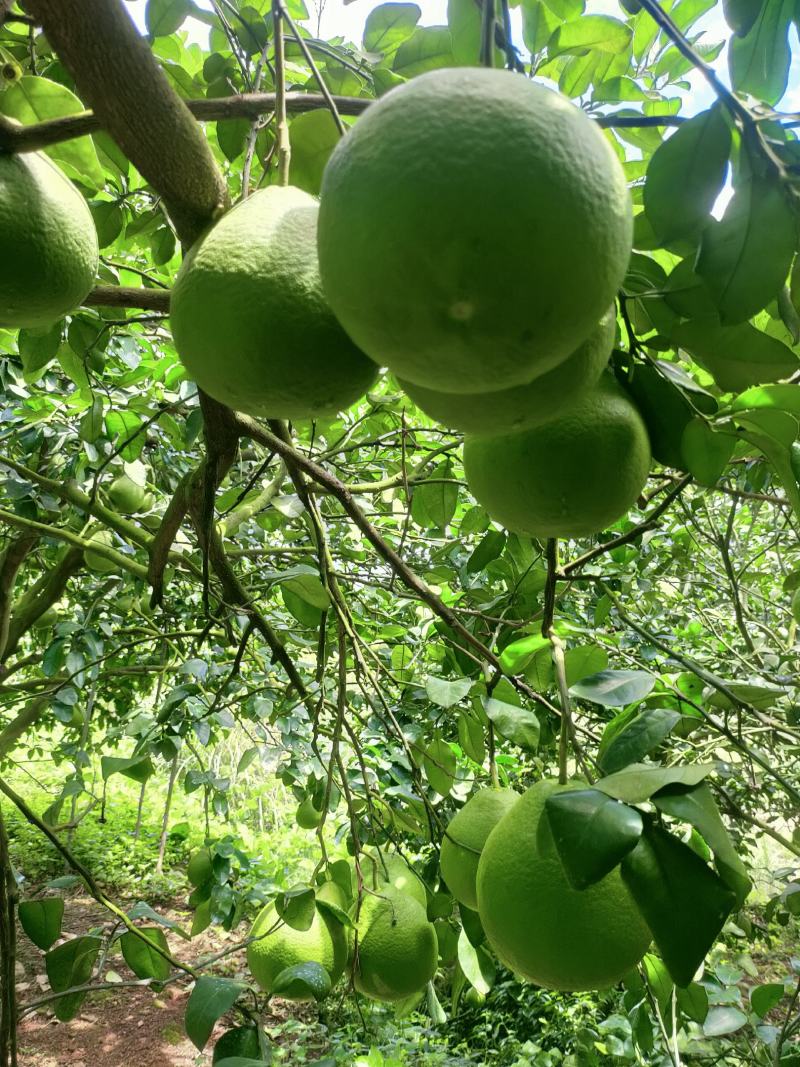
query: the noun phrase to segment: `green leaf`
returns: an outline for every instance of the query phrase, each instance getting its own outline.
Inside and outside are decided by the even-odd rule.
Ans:
[[[421,8],[416,3],[383,3],[372,10],[367,17],[364,28],[362,44],[366,52],[388,57],[393,56],[402,43],[412,35],[421,15]]]
[[[747,390],[732,400],[730,408],[734,411],[743,411],[762,408],[772,408],[800,415],[800,386],[788,384],[757,386]]]
[[[33,384],[38,381],[52,361],[56,358],[61,342],[63,326],[63,319],[50,326],[40,329],[20,329],[18,336],[18,349],[23,365],[24,381],[29,384]]]
[[[473,680],[468,678],[454,679],[445,679],[430,675],[425,682],[426,692],[431,702],[443,708],[448,708],[456,704],[468,694],[473,684]]]
[[[47,897],[43,899],[23,901],[18,905],[18,917],[23,930],[34,944],[43,951],[47,951],[61,935],[61,928],[64,910],[64,900],[59,897]]]
[[[119,448],[125,442],[120,453],[122,458],[130,461],[137,460],[144,446],[146,438],[144,432],[137,432],[142,426],[142,419],[130,409],[124,409],[113,408],[108,410],[105,417],[106,432]]]
[[[677,990],[677,1003],[679,1008],[687,1017],[700,1024],[704,1022],[708,1014],[709,1006],[709,998],[706,989],[700,984],[692,981],[688,986]]]
[[[459,934],[457,948],[458,961],[465,976],[472,986],[485,996],[489,993],[494,983],[496,975],[496,970],[493,958],[483,946],[474,947],[463,928]]]
[[[243,983],[224,978],[201,976],[197,980],[187,1003],[185,1015],[185,1027],[188,1037],[201,1052],[210,1037],[216,1023],[234,1004],[246,987]]]
[[[622,860],[621,871],[622,877],[652,933],[656,944],[676,986],[688,986],[703,959],[718,935],[735,902],[734,895],[714,872],[687,846],[658,826],[648,825],[636,847]]]
[[[81,113],[86,110],[79,98],[62,84],[41,76],[25,75],[13,85],[0,93],[0,111],[7,116],[27,125]],[[91,137],[85,136],[47,147],[46,153],[66,169],[69,175],[92,189],[101,188],[106,180]]]
[[[453,54],[450,32],[447,27],[435,26],[416,29],[410,38],[406,39],[398,49],[393,62],[393,71],[405,78],[411,78],[426,71],[455,65],[456,61]]]
[[[657,148],[648,166],[644,194],[644,203],[647,216],[656,234],[663,243],[695,235],[706,222],[712,207],[724,184],[731,144],[731,132],[721,107],[716,106],[691,118]]]
[[[215,1044],[212,1060],[212,1066],[216,1067],[221,1062],[229,1061],[233,1058],[261,1062],[258,1058],[260,1054],[260,1044],[258,1030],[255,1026],[244,1025],[229,1029],[219,1037]]]
[[[119,203],[109,201],[95,200],[89,205],[97,233],[99,246],[101,249],[113,244],[122,231],[125,220],[125,215]]]
[[[725,18],[729,26],[737,36],[745,36],[750,30],[758,18],[765,5],[765,0],[723,0],[722,6]]]
[[[647,708],[632,718],[604,744],[605,735],[614,724],[614,719],[607,728],[600,745],[600,768],[604,774],[609,775],[627,766],[640,760],[654,750],[667,736],[681,718],[680,712],[665,708]]]
[[[456,63],[461,67],[479,64],[481,45],[481,26],[482,18],[480,5],[473,0],[447,0],[447,21],[450,32],[452,51]],[[495,47],[495,66],[503,66],[503,54]]]
[[[533,711],[493,698],[484,698],[482,703],[488,717],[501,736],[523,748],[534,751],[538,748],[540,733],[540,722]]]
[[[568,22],[557,28],[548,42],[547,49],[549,58],[567,54],[578,55],[588,53],[623,53],[632,40],[632,30],[624,23],[612,17],[604,15],[588,15]]]
[[[483,725],[469,714],[461,713],[458,719],[458,733],[459,743],[466,755],[477,763],[482,765],[486,754]]]
[[[440,737],[436,737],[429,745],[423,757],[423,764],[426,776],[433,789],[443,797],[449,795],[454,781],[457,763],[456,756],[449,744]]]
[[[715,486],[730,460],[736,445],[736,438],[728,434],[715,432],[705,419],[698,417],[693,417],[684,429],[681,442],[681,451],[688,469],[697,482],[702,485],[711,487]]]
[[[589,676],[594,675],[606,669],[608,664],[608,653],[599,645],[582,645],[569,648],[565,654],[565,671],[568,685],[572,686]]]
[[[100,937],[88,936],[74,938],[47,952],[45,959],[45,964],[48,980],[54,992],[62,992],[73,987],[87,984],[91,978],[94,965],[102,943]],[[53,1005],[54,1014],[61,1021],[67,1021],[75,1016],[85,998],[86,993],[74,993],[56,1000]]]
[[[540,0],[523,0],[522,9],[523,42],[530,52],[534,55],[542,51],[563,19],[553,12],[552,8]]]
[[[726,1005],[711,1007],[703,1026],[703,1031],[706,1037],[718,1037],[734,1033],[742,1028],[747,1022],[747,1017],[742,1011],[735,1007]]]
[[[140,783],[144,782],[155,773],[155,768],[149,756],[145,755],[129,758],[101,756],[101,771],[103,779],[107,780],[111,775],[119,773],[132,780]]]
[[[636,846],[643,829],[642,817],[636,809],[615,800],[595,789],[587,788],[573,791],[559,792],[548,797],[545,806],[554,842],[567,878],[573,888],[581,890],[601,880]]]
[[[290,168],[290,183],[314,195],[319,195],[322,176],[327,161],[338,142],[340,136],[331,114],[326,108],[297,115],[289,124],[289,134],[291,147]]]
[[[684,464],[681,448],[683,430],[695,413],[685,395],[673,382],[657,369],[661,364],[654,365],[636,363],[631,378],[623,378],[622,385],[632,396],[645,422],[650,440],[653,457],[663,465],[682,470]]]
[[[428,1010],[433,1026],[444,1026],[447,1022],[447,1016],[438,998],[433,981],[429,981],[426,988],[426,1002]]]
[[[786,282],[797,241],[796,221],[780,179],[777,175],[764,176],[753,174],[738,186],[721,220],[710,222],[704,233],[696,266],[696,273],[703,278],[716,303],[723,325],[743,323],[775,298]]]
[[[296,887],[278,895],[275,899],[275,906],[277,914],[288,926],[300,931],[308,930],[312,925],[315,914],[315,894],[312,888],[303,886]]]
[[[248,1057],[240,1057],[226,1057],[224,1060],[214,1061],[214,1067],[268,1067],[267,1061],[260,1059],[256,1059]]]
[[[157,923],[165,928],[174,932],[185,940],[189,940],[190,936],[180,925],[173,920],[156,912],[147,902],[139,901],[127,913],[129,919],[133,920],[144,919]]]
[[[331,988],[331,978],[325,968],[317,962],[309,961],[288,967],[279,972],[273,983],[273,995],[297,999],[304,997],[312,998],[318,1001],[322,1000],[329,992]]]
[[[499,557],[502,553],[506,543],[506,532],[497,530],[489,530],[473,551],[466,564],[465,569],[468,574],[476,573],[482,570],[491,562]]]
[[[541,650],[549,647],[549,639],[537,633],[525,637],[511,643],[505,647],[500,657],[500,662],[504,672],[513,675],[519,674],[526,669]]]
[[[751,882],[743,862],[735,850],[708,785],[703,783],[688,792],[665,789],[652,798],[655,806],[666,814],[689,823],[697,830],[714,853],[715,864],[722,878],[735,893],[737,906],[741,906],[750,892]]]
[[[785,986],[781,983],[768,983],[753,988],[750,992],[750,1003],[752,1011],[762,1018],[778,1004],[785,995]]]
[[[642,803],[667,786],[678,784],[690,788],[699,784],[714,768],[712,764],[675,767],[660,767],[641,764],[633,764],[620,771],[602,778],[595,783],[596,788],[619,800],[632,804]]]
[[[431,471],[431,479],[416,486],[412,499],[412,517],[421,527],[444,530],[453,518],[458,500],[458,486],[449,482],[454,476],[452,465],[449,461],[444,461]]]
[[[570,687],[570,693],[575,697],[608,707],[620,707],[643,699],[652,689],[655,683],[655,677],[646,671],[616,670],[603,670],[580,681]]]
[[[735,36],[732,40],[729,52],[729,66],[732,88],[737,91],[748,93],[767,104],[776,105],[787,89],[791,57],[788,35],[795,9],[794,0],[763,0],[759,15],[745,36]]]
[[[137,977],[143,979],[154,979],[162,981],[169,977],[171,970],[170,962],[137,935],[127,930],[120,938],[120,945],[125,961]],[[164,930],[155,927],[147,928],[141,927],[142,932],[152,944],[163,950],[168,952],[168,944]]]
[[[178,30],[186,18],[191,12],[193,6],[191,0],[147,0],[145,12],[145,22],[148,32],[152,37],[167,36]]]
[[[733,326],[722,326],[711,318],[684,322],[674,330],[673,339],[706,366],[722,390],[738,392],[754,385],[773,382],[791,376],[800,364],[792,350],[780,341],[745,323]]]

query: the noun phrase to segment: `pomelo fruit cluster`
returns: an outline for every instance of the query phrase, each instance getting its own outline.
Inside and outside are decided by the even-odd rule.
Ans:
[[[651,933],[616,869],[596,883],[578,892],[567,882],[544,809],[547,798],[557,792],[576,788],[576,782],[561,785],[555,780],[541,780],[526,791],[490,831],[480,854],[476,883],[478,911],[487,939],[499,959],[518,975],[545,988],[567,991],[602,989],[616,984],[641,960],[651,940]]]

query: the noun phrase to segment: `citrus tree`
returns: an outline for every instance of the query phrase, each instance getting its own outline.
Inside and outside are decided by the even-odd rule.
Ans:
[[[762,964],[779,931],[797,932],[800,783],[797,687],[800,483],[800,293],[797,270],[797,117],[785,110],[794,6],[785,0],[625,0],[610,14],[576,0],[449,0],[446,26],[424,26],[416,3],[382,3],[366,14],[362,41],[324,40],[304,0],[148,0],[139,29],[120,0],[0,2],[0,275],[1,411],[0,701],[3,810],[25,820],[113,919],[106,932],[62,939],[63,884],[17,888],[25,863],[0,822],[1,1064],[17,1064],[15,965],[16,920],[44,955],[50,988],[42,1001],[66,1021],[100,988],[105,957],[119,948],[139,983],[190,985],[185,1031],[201,1051],[221,1018],[231,1021],[212,1054],[219,1067],[267,1063],[270,998],[323,1001],[333,987],[446,1029],[513,975],[548,991],[604,992],[605,1029],[568,1028],[529,1049],[529,1063],[797,1064],[799,965],[785,952]],[[193,936],[215,923],[239,938],[224,959],[200,957],[149,902],[122,902],[69,845],[76,826],[97,818],[124,777],[146,787],[161,776],[166,790],[157,869],[162,868],[176,789],[194,796],[204,839],[186,869]],[[277,772],[313,845],[313,871],[265,882],[231,826]],[[44,807],[28,795],[19,771],[40,761],[58,767],[58,791]]]

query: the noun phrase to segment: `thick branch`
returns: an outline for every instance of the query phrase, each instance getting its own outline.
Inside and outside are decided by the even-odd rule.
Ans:
[[[132,307],[160,312],[169,313],[170,299],[170,290],[164,289],[137,287],[107,286],[97,286],[83,302],[85,306],[94,307],[102,306],[119,307]]]
[[[79,92],[91,105],[100,122],[147,181],[162,195],[180,239],[189,245],[229,203],[225,180],[215,163],[207,141],[185,104],[175,92],[144,38],[140,36],[121,0],[26,0],[29,11],[39,21],[62,62],[74,76]]]
[[[9,626],[8,639],[2,657],[6,661],[16,649],[22,636],[39,617],[62,596],[69,580],[83,563],[83,551],[77,547],[67,546],[62,551],[56,564],[39,578],[14,606]]]
[[[8,545],[0,560],[0,659],[2,659],[8,639],[13,600],[13,589],[20,566],[39,539],[35,533],[24,532]]]

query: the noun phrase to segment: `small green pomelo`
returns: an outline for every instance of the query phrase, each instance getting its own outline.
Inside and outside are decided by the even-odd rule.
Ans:
[[[651,457],[646,427],[634,403],[610,375],[605,373],[598,384],[580,401],[552,420],[520,432],[488,437],[466,437],[464,448],[464,470],[470,490],[492,518],[512,531],[540,538],[588,536],[600,532],[624,515],[639,496],[647,480]]]
[[[119,569],[115,563],[101,554],[86,548],[84,552],[84,560],[89,569],[102,574],[116,573]],[[105,530],[100,530],[91,535],[88,542],[111,548],[116,547],[112,532]]]
[[[368,888],[381,893],[387,885],[410,896],[427,910],[427,892],[424,884],[414,870],[401,856],[396,853],[376,850],[375,852],[364,852],[360,861],[363,876]]]
[[[449,822],[441,844],[440,865],[443,878],[454,897],[462,904],[473,910],[477,910],[476,878],[480,854],[492,829],[520,798],[518,793],[510,789],[485,788],[474,794]]]
[[[238,204],[195,244],[184,261],[172,291],[170,316],[175,344],[182,362],[200,387],[219,402],[255,416],[298,418],[333,416],[359,399],[372,386],[378,370],[345,334],[323,297],[316,252],[317,201],[301,189],[269,186]]]
[[[270,903],[264,907],[255,920],[249,936],[259,938],[247,947],[247,962],[254,979],[265,992],[271,993],[275,980],[282,970],[302,963],[313,962],[320,964],[329,973],[332,985],[339,979],[346,965],[348,953],[347,939],[344,926],[323,909],[315,909],[313,921],[307,930],[298,930],[279,920],[274,904]],[[304,994],[287,999],[306,999]]]
[[[98,241],[92,217],[86,201],[62,172],[42,153],[5,153],[0,153],[0,247],[5,251],[0,261],[0,325],[11,328],[47,326],[80,305],[93,286],[98,266]]]
[[[213,870],[211,856],[209,850],[204,848],[196,850],[190,857],[187,867],[187,878],[190,884],[195,887],[199,887],[205,884],[211,879]]]
[[[354,966],[354,982],[357,990],[372,999],[389,1002],[403,999],[422,990],[435,975],[438,959],[438,944],[434,925],[428,921],[424,908],[408,894],[390,886],[384,886],[378,895],[370,894],[364,896],[358,918],[358,949]]]
[[[59,621],[60,615],[59,608],[55,605],[50,605],[33,623],[33,630],[43,630],[51,628]]]
[[[364,352],[402,378],[435,391],[475,393],[523,385],[570,357],[613,301],[627,269],[632,244],[632,210],[625,174],[602,130],[564,96],[509,71],[465,67],[434,70],[413,78],[383,96],[360,117],[330,155],[323,174],[318,238],[321,275],[327,299],[344,328]]]
[[[520,976],[545,988],[569,991],[602,989],[615,984],[641,959],[652,937],[617,869],[583,891],[573,890],[566,878],[551,833],[544,806],[547,798],[555,793],[579,787],[574,782],[561,786],[554,780],[542,780],[529,789],[491,831],[479,860],[477,880],[478,911],[487,939],[500,960]]]
[[[314,807],[312,796],[307,796],[301,802],[296,810],[295,819],[298,826],[304,829],[316,829],[322,821],[323,815],[322,811]]]
[[[138,484],[124,473],[113,481],[108,491],[109,498],[115,510],[121,515],[131,515],[141,510],[146,501],[148,495],[145,487]]]
[[[527,384],[497,391],[469,394],[437,392],[400,379],[400,385],[412,401],[430,417],[448,427],[472,434],[488,435],[518,431],[551,419],[577,402],[597,383],[607,363],[613,345],[616,325],[615,312],[611,309],[573,354],[557,366]]]

